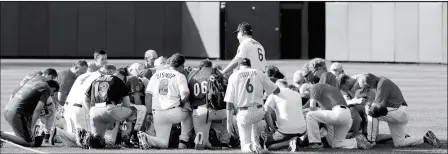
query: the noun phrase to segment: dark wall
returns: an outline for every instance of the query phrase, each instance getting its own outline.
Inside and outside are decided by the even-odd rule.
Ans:
[[[110,58],[141,58],[146,50],[153,49],[157,51],[159,55],[168,56],[177,52],[181,52],[181,2],[1,2],[1,57],[57,57],[61,58],[82,57],[92,57],[95,49],[106,49]]]
[[[236,37],[233,33],[237,28],[238,24],[242,22],[247,22],[252,25],[253,31],[253,35],[254,39],[258,41],[262,44],[265,49],[266,57],[268,59],[280,59],[279,32],[274,29],[280,26],[279,12],[279,2],[226,2],[226,10],[225,37],[225,48],[224,55],[226,59],[231,59],[235,56],[239,43]],[[255,10],[251,8],[255,6]]]

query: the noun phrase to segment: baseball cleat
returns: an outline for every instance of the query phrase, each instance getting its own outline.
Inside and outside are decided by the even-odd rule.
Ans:
[[[201,150],[204,149],[204,145],[203,141],[204,141],[203,133],[201,132],[199,132],[196,136],[196,137],[194,141],[195,145],[195,149],[197,150]]]
[[[149,145],[147,141],[145,136],[144,135],[142,131],[139,131],[137,134],[137,135],[139,142],[139,147],[143,150],[149,149]]]
[[[309,149],[322,149],[323,147],[322,143],[310,143],[309,146],[306,147]]]
[[[296,152],[297,148],[297,142],[298,138],[297,137],[293,137],[289,142],[289,150],[292,152]]]
[[[85,129],[78,129],[76,132],[76,143],[81,146],[83,145],[83,143],[84,137],[86,133]]]
[[[360,134],[361,135],[357,135],[355,138],[357,142],[357,145],[359,149],[369,149],[373,147],[375,145],[371,143],[370,143],[364,135]]]
[[[260,144],[262,147],[263,148],[267,149],[266,144],[268,136],[268,135],[269,134],[264,131],[262,131],[260,135]]]
[[[49,136],[49,140],[48,138],[50,144],[53,145],[54,145],[55,141],[55,137],[57,129],[56,127],[53,127],[50,132]]]
[[[442,146],[441,145],[440,141],[435,135],[432,131],[428,131],[425,135],[424,138],[424,142],[438,148]]]

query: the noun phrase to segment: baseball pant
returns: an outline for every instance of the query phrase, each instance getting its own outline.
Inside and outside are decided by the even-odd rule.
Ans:
[[[55,103],[51,103],[48,107],[48,110],[52,110],[51,111],[50,113],[39,117],[40,124],[37,120],[37,124],[41,125],[41,128],[46,132],[44,133],[49,134],[52,127],[54,126],[56,118],[56,112],[57,112],[55,107]],[[50,98],[49,99],[50,101]]]
[[[156,136],[153,136],[146,134],[145,135],[148,140],[149,146],[159,148],[168,148],[169,141],[171,130],[172,125],[176,123],[181,123],[181,133],[178,140],[189,141],[189,136],[193,128],[192,129],[193,121],[192,123],[191,113],[187,111],[183,111],[179,106],[175,108],[166,110],[153,110],[154,125]]]
[[[257,106],[252,106],[245,110],[239,110],[236,116],[236,118],[238,129],[238,133],[239,135],[241,148],[242,152],[252,152],[252,149],[255,149],[262,146],[259,143],[259,137],[261,133],[262,129],[263,128],[259,128],[259,122],[264,118],[265,112],[263,108],[262,107],[258,108]]]
[[[90,121],[91,131],[93,135],[97,135],[104,136],[108,127],[114,123],[123,121],[130,117],[133,113],[132,109],[128,108],[129,107],[118,106],[111,104],[104,106],[96,106],[91,108],[90,111]]]
[[[209,135],[210,129],[211,127],[216,130],[217,130],[218,135],[218,139],[222,142],[220,143],[224,143],[228,144],[230,140],[230,135],[227,131],[226,127],[227,123],[226,122],[216,123],[212,123],[212,120],[222,120],[226,119],[226,109],[220,110],[207,109],[207,107],[203,106],[199,106],[197,109],[193,110],[193,114],[192,115],[193,119],[193,123],[194,129],[196,134],[201,133],[203,134],[203,144],[207,147],[211,147],[211,145],[209,141]],[[207,112],[209,112],[208,119],[207,121]]]
[[[64,118],[66,121],[66,131],[70,133],[75,133],[77,129],[84,129],[88,131],[90,131],[90,121],[89,112],[87,112],[87,109],[83,107],[84,106],[78,104],[76,105],[70,103],[66,105],[64,105]]]
[[[348,107],[342,106],[337,105],[332,108],[332,110],[322,110],[312,111],[308,112],[306,116],[307,124],[307,131],[310,144],[311,143],[321,143],[320,131],[318,123],[322,123],[326,125],[327,129],[327,134],[326,138],[328,143],[334,148],[353,149],[357,148],[357,142],[355,138],[350,139],[346,139],[346,136],[352,124],[352,119],[350,111]]]
[[[407,106],[401,106],[398,108],[391,108],[389,107],[387,108],[389,112],[386,116],[378,117],[378,120],[387,122],[389,127],[389,128],[393,141],[395,147],[400,147],[413,146],[418,145],[424,143],[423,137],[405,137],[406,133],[406,125],[408,124],[409,120],[409,116],[407,112]],[[378,125],[376,125],[376,130],[378,130]],[[378,131],[374,132],[372,133],[378,133]]]
[[[14,111],[5,110],[4,116],[6,121],[9,123],[13,130],[15,134],[15,136],[11,135],[7,135],[1,134],[4,138],[13,142],[20,145],[29,147],[32,146],[32,141],[31,126],[32,128],[31,123],[32,117],[30,116],[25,115],[22,113],[18,113]]]

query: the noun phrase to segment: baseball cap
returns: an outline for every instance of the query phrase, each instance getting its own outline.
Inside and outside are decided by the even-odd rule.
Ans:
[[[238,61],[239,66],[240,65],[251,66],[251,61],[247,58],[239,58]]]
[[[130,75],[135,76],[141,76],[144,70],[144,65],[140,63],[134,63],[128,67],[129,76]]]
[[[330,68],[330,71],[333,72],[336,70],[341,70],[339,71],[343,70],[342,64],[341,64],[337,62],[336,62],[332,64]]]
[[[243,22],[239,24],[237,30],[232,33],[236,34],[240,31],[250,31],[251,33],[252,29],[252,28],[250,24],[246,22]]]
[[[148,50],[146,51],[144,57],[145,55],[145,59],[147,57],[158,58],[158,56],[155,50]]]

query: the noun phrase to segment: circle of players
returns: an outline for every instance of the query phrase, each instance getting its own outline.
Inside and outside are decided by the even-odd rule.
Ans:
[[[214,149],[239,148],[244,152],[265,153],[269,150],[288,149],[293,152],[305,148],[317,149],[326,148],[355,149],[370,149],[378,143],[392,140],[395,147],[413,146],[425,143],[438,148],[442,145],[431,130],[422,137],[407,136],[405,129],[409,121],[408,106],[398,86],[388,78],[368,73],[348,76],[340,63],[333,63],[328,70],[325,60],[320,58],[312,59],[294,73],[293,82],[289,84],[279,69],[272,65],[265,67],[264,48],[252,38],[252,30],[249,24],[243,23],[238,26],[236,33],[240,43],[237,55],[225,69],[207,59],[201,61],[198,67],[185,67],[185,58],[177,53],[168,58],[158,56],[155,50],[149,50],[144,54],[145,63],[135,63],[122,69],[107,63],[107,54],[105,50],[94,51],[94,60],[88,63],[83,60],[77,61],[71,68],[58,72],[51,68],[28,75],[13,92],[3,115],[8,123],[13,129],[15,136],[2,131],[0,138],[27,147],[38,147],[44,143],[49,144],[61,143],[68,146],[86,148],[130,148],[153,149],[176,148]],[[390,134],[378,134],[379,121],[386,121],[390,130]]]

